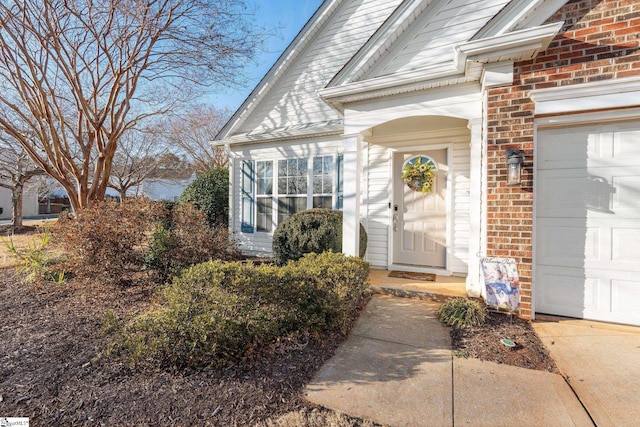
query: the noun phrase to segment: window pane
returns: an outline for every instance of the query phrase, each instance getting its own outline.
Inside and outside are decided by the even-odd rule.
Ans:
[[[316,175],[322,174],[322,157],[314,157],[313,160],[313,174]]]
[[[307,159],[298,159],[298,176],[307,176],[308,170],[307,163],[308,165]]]
[[[321,194],[322,192],[322,181],[316,176],[314,176],[313,179],[313,193],[316,194]]]
[[[257,198],[257,231],[268,232],[272,230],[272,198]]]
[[[287,194],[287,181],[286,174],[283,178],[281,175],[278,179],[278,194]]]
[[[287,192],[286,190],[285,194],[296,194],[296,183],[297,179],[292,177],[291,178],[287,178]]]
[[[278,223],[280,223],[290,216],[292,214],[298,211],[306,210],[306,205],[307,197],[290,197],[278,197]]]
[[[264,173],[265,177],[273,177],[273,162],[271,161],[267,161],[269,162],[263,162],[265,166],[264,167]]]
[[[279,177],[282,177],[287,175],[287,160],[279,160],[278,163],[278,171]]]
[[[332,209],[332,197],[330,196],[314,196],[313,199],[313,207],[315,208],[319,208]]]
[[[327,174],[332,174],[333,172],[333,157],[331,156],[326,156],[322,159],[324,159],[324,173]]]
[[[307,178],[305,174],[297,179],[297,189],[296,194],[306,194],[307,192]]]
[[[323,176],[323,183],[322,185],[323,189],[322,193],[327,194],[332,194],[332,179],[331,175],[327,176]]]
[[[259,178],[258,181],[258,194],[267,195],[271,195],[273,191],[273,179],[269,177],[270,178]]]
[[[288,169],[287,174],[290,176],[295,176],[297,173],[297,159],[289,159],[288,162]]]

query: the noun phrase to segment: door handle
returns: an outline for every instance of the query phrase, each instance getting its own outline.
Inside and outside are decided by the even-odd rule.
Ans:
[[[393,218],[393,231],[396,232],[398,231],[398,226],[399,218],[397,213],[394,213]]]

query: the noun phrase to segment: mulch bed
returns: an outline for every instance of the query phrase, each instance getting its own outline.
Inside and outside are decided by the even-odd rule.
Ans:
[[[105,311],[112,309],[121,316],[129,316],[147,309],[153,291],[151,287],[109,287],[98,284],[91,286],[49,284],[36,287],[22,284],[12,276],[12,270],[0,271],[0,416],[28,416],[32,426],[45,425],[199,425],[248,425],[295,410],[314,408],[302,397],[302,389],[321,365],[330,357],[345,337],[339,334],[314,338],[308,337],[279,343],[251,361],[222,371],[206,368],[195,371],[146,371],[134,370],[117,361],[95,357],[105,349],[109,339],[99,333]]]
[[[486,323],[482,325],[465,329],[453,329],[451,333],[453,340],[454,351],[458,356],[475,358],[531,369],[541,370],[558,373],[557,367],[546,348],[537,335],[529,322],[515,317],[511,318],[506,314],[489,312]],[[517,345],[514,347],[508,347],[501,343],[501,339],[507,339],[512,341]]]
[[[8,236],[14,234],[33,234],[40,231],[39,227],[35,226],[25,226],[15,227],[10,224],[4,224],[0,226],[0,236]]]

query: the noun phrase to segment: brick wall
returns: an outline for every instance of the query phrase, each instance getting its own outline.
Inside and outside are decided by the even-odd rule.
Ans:
[[[513,86],[489,90],[487,115],[488,125],[488,179],[487,250],[489,256],[512,257],[517,260],[521,281],[521,316],[531,318],[532,273],[533,181],[533,145],[534,105],[528,96],[531,90],[635,76],[640,76],[640,0],[574,0],[565,5],[549,22],[565,21],[565,25],[546,51],[541,53],[533,60],[515,64]],[[526,155],[522,186],[506,186],[506,166],[505,151],[508,147],[520,149]]]

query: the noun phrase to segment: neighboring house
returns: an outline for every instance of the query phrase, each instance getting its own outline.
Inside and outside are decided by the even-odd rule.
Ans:
[[[373,267],[465,276],[469,295],[481,294],[480,263],[481,256],[514,257],[518,264],[521,287],[521,316],[531,318],[537,312],[640,325],[640,183],[640,2],[584,0],[326,0],[220,133],[217,143],[226,146],[231,156],[231,226],[244,251],[270,253],[274,227],[291,213],[316,206],[344,209],[343,252],[356,255],[360,220],[370,237],[366,257]],[[436,165],[437,177],[433,194],[414,191],[401,181],[402,167],[417,157]],[[514,179],[522,166],[521,184],[507,185],[507,173],[513,163]]]
[[[153,200],[177,201],[187,186],[195,179],[196,176],[194,172],[190,177],[184,178],[148,178],[143,181],[137,193],[142,196],[148,197]]]
[[[22,208],[23,206],[23,217],[38,216],[38,194],[36,188],[32,188],[27,185],[24,190],[23,195]],[[0,187],[0,207],[3,211],[0,215],[0,219],[12,219],[12,198],[10,190],[2,187]]]

